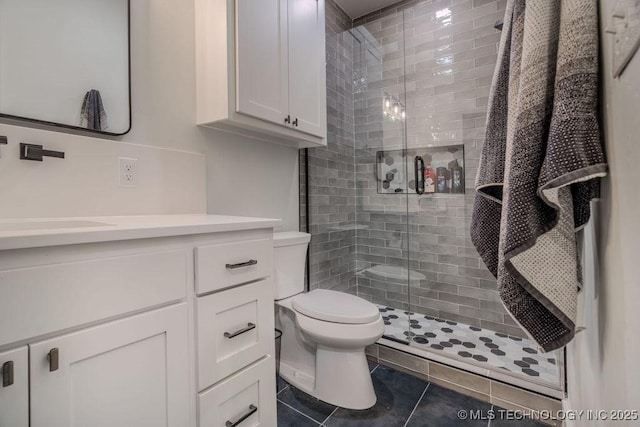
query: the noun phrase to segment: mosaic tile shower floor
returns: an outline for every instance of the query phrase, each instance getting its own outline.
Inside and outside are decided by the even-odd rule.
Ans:
[[[385,337],[390,337],[397,340],[410,341],[412,346],[433,350],[439,350],[475,364],[485,364],[519,374],[557,387],[559,383],[559,372],[558,363],[554,354],[544,354],[539,352],[532,341],[456,322],[415,313],[409,313],[400,309],[378,305],[385,324]]]

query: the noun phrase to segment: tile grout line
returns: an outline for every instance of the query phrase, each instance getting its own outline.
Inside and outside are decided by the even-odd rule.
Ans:
[[[320,423],[314,419],[300,411],[288,404],[283,401],[278,399],[277,402],[282,404],[286,406],[296,412],[311,420],[317,424],[319,427],[320,425]]]
[[[487,427],[490,427],[491,425],[491,423],[492,419],[490,418],[488,422]],[[495,405],[492,404],[491,407],[491,413],[493,413],[493,408],[494,410]]]
[[[321,424],[321,426],[325,426],[325,424],[329,419],[330,417],[334,415],[337,410],[341,408],[340,407],[336,407],[329,416],[327,416]]]
[[[277,396],[283,392],[287,389],[289,388],[289,384],[286,385],[286,386],[281,389],[281,390],[276,393],[276,397]]]
[[[428,389],[431,383],[428,383],[421,395],[419,399],[417,401],[413,409],[403,427],[406,427],[414,414],[419,404],[422,400]]]

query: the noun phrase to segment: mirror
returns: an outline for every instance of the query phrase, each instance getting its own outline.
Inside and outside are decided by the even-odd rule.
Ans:
[[[0,0],[0,117],[24,120],[112,135],[121,135],[130,131],[131,121],[130,94],[130,51],[129,0]]]

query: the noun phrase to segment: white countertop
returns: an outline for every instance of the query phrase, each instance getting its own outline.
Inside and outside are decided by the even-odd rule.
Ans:
[[[0,219],[0,250],[29,248],[112,241],[176,236],[268,228],[273,228],[281,225],[281,220],[275,219],[196,214],[192,215],[115,216],[99,217],[53,218]]]

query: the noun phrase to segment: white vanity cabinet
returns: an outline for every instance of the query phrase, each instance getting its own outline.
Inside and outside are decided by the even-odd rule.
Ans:
[[[0,348],[12,348],[0,355],[4,375],[7,360],[13,364],[13,384],[0,388],[0,426],[67,427],[72,425],[97,427],[119,425],[185,427],[194,419],[190,393],[189,326],[188,293],[189,249],[175,239],[82,244],[0,251]]]
[[[196,30],[197,120],[198,124],[295,146],[300,148],[326,145],[326,74],[324,0],[196,0]]]
[[[204,217],[169,220],[159,232],[143,229],[121,230],[116,227],[102,235],[102,241],[87,242],[93,235],[83,236],[79,230],[59,237],[64,244],[30,248],[18,237],[8,242],[0,235],[0,427],[34,427],[103,426],[170,427],[221,426],[243,420],[244,425],[276,426],[276,420],[272,262],[272,241],[274,220],[265,220],[245,229],[228,218]],[[56,239],[46,234],[38,242]],[[5,249],[13,242],[23,246]],[[184,225],[193,220],[193,229]],[[109,241],[112,232],[118,236]]]

